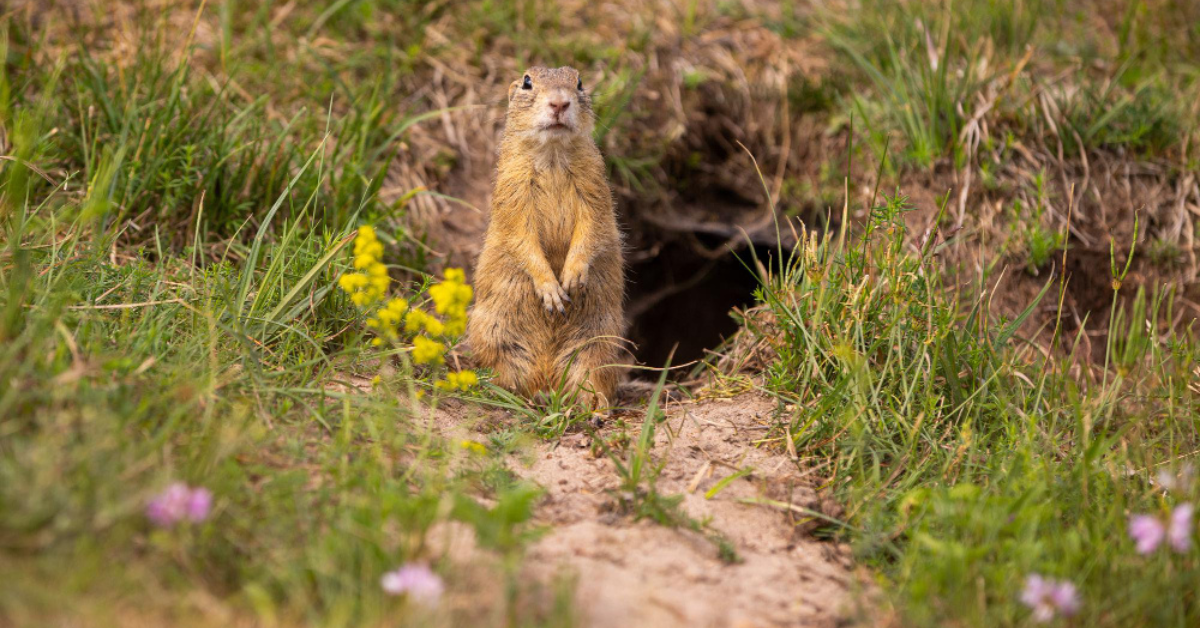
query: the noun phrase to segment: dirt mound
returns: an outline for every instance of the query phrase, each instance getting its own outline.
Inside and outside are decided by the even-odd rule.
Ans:
[[[541,445],[530,465],[512,464],[516,473],[545,487],[547,492],[535,517],[553,529],[528,552],[526,569],[533,578],[548,579],[565,573],[577,576],[576,603],[583,625],[595,627],[746,626],[832,626],[849,616],[853,584],[848,550],[835,544],[816,540],[806,531],[812,524],[805,511],[833,511],[832,504],[824,504],[793,460],[758,444],[765,436],[773,404],[762,396],[746,395],[737,398],[672,404],[657,435],[653,456],[666,462],[657,487],[661,494],[684,494],[683,510],[725,536],[733,545],[741,561],[731,564],[722,562],[713,543],[697,533],[665,527],[648,521],[636,522],[614,510],[615,499],[609,492],[620,484],[613,462],[595,454],[584,434],[568,436],[561,443]],[[748,475],[734,480],[709,499],[704,495],[725,477],[747,468],[753,469]]]

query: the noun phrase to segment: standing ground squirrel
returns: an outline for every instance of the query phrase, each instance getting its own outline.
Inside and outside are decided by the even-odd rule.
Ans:
[[[553,69],[534,67],[509,86],[509,101],[492,199],[490,222],[475,273],[477,300],[468,322],[468,343],[480,363],[495,370],[499,385],[527,396],[556,387],[563,378],[568,386],[581,386],[584,403],[607,407],[614,399],[623,320],[624,268],[622,245],[602,156],[592,138],[595,121],[589,97],[576,70],[568,67]]]

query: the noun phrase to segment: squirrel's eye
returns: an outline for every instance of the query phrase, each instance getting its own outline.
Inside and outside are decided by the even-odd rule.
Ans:
[[[522,88],[527,90],[532,89],[532,81],[530,76],[525,75],[523,81]]]
[[[581,91],[583,90],[583,86],[581,78],[578,80],[577,89],[577,90]]]

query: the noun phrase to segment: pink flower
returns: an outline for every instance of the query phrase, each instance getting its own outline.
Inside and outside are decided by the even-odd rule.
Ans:
[[[1192,524],[1193,506],[1189,503],[1185,503],[1176,507],[1171,513],[1167,531],[1168,542],[1177,553],[1184,553],[1190,549],[1192,542]]]
[[[167,527],[173,525],[184,516],[190,496],[190,491],[186,484],[180,483],[174,483],[158,495],[149,501],[146,510],[147,517],[153,522],[161,527]]]
[[[206,519],[211,508],[212,494],[207,488],[191,488],[180,481],[170,485],[162,492],[149,501],[146,508],[146,516],[155,524],[161,527],[170,527],[185,519],[195,522],[200,522]]]
[[[1146,555],[1155,551],[1164,539],[1165,535],[1165,528],[1157,517],[1142,514],[1130,516],[1128,530],[1129,535],[1134,541],[1136,545],[1136,550],[1139,554]]]
[[[1131,516],[1129,522],[1129,535],[1135,541],[1137,553],[1144,555],[1152,554],[1165,539],[1177,553],[1187,552],[1192,546],[1192,530],[1193,504],[1185,503],[1178,506],[1173,510],[1165,523],[1155,516],[1142,514]]]
[[[1081,606],[1077,589],[1073,583],[1065,581],[1060,581],[1052,589],[1050,593],[1050,600],[1057,608],[1060,614],[1064,616],[1073,616],[1078,612]]]
[[[406,594],[410,599],[427,606],[435,606],[444,591],[444,584],[441,578],[426,565],[422,563],[409,563],[396,570],[385,573],[381,579],[381,587],[387,594],[398,595]]]
[[[187,516],[193,522],[199,522],[203,521],[207,518],[211,508],[212,502],[212,492],[205,488],[193,488],[187,503]]]
[[[1027,579],[1025,587],[1020,598],[1021,602],[1033,610],[1033,618],[1036,622],[1043,623],[1052,620],[1056,615],[1071,616],[1078,612],[1080,603],[1076,586],[1067,581],[1061,581],[1045,578],[1038,574],[1030,574]]]

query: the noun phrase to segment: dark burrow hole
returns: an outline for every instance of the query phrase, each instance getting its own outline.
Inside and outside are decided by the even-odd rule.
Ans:
[[[639,364],[660,368],[670,359],[673,366],[706,358],[708,350],[714,349],[738,330],[738,322],[729,314],[733,308],[751,306],[754,302],[754,290],[759,286],[750,245],[711,259],[702,252],[700,247],[719,251],[726,239],[699,237],[695,243],[680,241],[660,242],[648,251],[635,251],[630,256],[627,310],[629,325],[626,336],[635,344],[634,355]],[[753,245],[753,254],[766,265],[777,256],[776,246]],[[630,374],[634,378],[653,379],[658,377],[658,372],[634,369]],[[680,369],[674,376],[685,375],[691,369]]]

